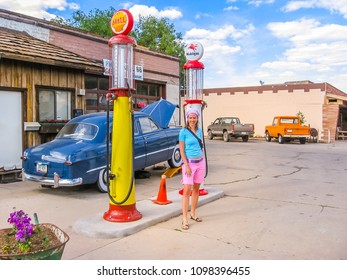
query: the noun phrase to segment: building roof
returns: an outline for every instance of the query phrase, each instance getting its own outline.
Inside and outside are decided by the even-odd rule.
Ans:
[[[43,64],[78,69],[94,71],[99,72],[103,70],[103,65],[99,62],[86,58],[56,46],[30,36],[26,33],[0,27],[0,58],[4,58]]]
[[[213,88],[203,89],[204,96],[205,95],[215,94],[219,95],[223,93],[235,94],[236,93],[242,93],[247,94],[251,92],[253,93],[257,93],[261,94],[265,92],[270,92],[277,93],[281,91],[292,92],[299,90],[306,92],[317,89],[323,92],[325,92],[326,96],[337,96],[345,100],[347,97],[346,93],[336,88],[330,84],[325,82],[323,83],[315,83],[308,81],[297,81],[295,82],[286,82],[282,84],[269,84],[257,86],[230,87],[226,88],[227,87],[219,88]]]

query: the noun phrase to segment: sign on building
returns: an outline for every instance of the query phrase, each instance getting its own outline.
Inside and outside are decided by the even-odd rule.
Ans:
[[[143,81],[143,66],[138,65],[134,65],[134,78],[135,80],[139,80]]]
[[[134,72],[134,78],[135,80],[139,80],[143,81],[144,77],[143,72],[143,66],[138,65],[134,65],[134,69],[133,74]],[[109,76],[113,75],[112,74],[112,60],[107,59],[103,59],[104,73],[104,75]]]

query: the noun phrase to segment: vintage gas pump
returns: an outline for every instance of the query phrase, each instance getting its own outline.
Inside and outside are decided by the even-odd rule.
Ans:
[[[199,122],[199,126],[203,131],[203,110],[206,104],[203,100],[203,77],[204,65],[199,60],[203,55],[203,46],[198,42],[193,42],[186,47],[185,52],[186,57],[188,61],[184,64],[185,74],[185,91],[184,112],[186,112],[192,108],[196,110],[200,113]],[[199,195],[205,195],[209,193],[202,186],[199,191]],[[207,162],[205,142],[203,138],[203,141],[206,160],[206,171],[205,178],[207,175]],[[183,191],[181,189],[180,193]]]
[[[109,40],[109,45],[112,49],[112,84],[110,92],[107,96],[108,100],[113,99],[113,105],[112,144],[110,171],[109,176],[109,198],[110,196],[109,210],[103,214],[103,218],[108,221],[113,222],[128,222],[140,219],[143,215],[136,209],[135,190],[135,184],[133,166],[133,111],[131,99],[131,94],[134,90],[133,79],[133,47],[137,45],[135,39],[127,35],[131,30],[134,23],[132,14],[128,10],[121,9],[114,14],[111,20],[111,30],[116,35]]]

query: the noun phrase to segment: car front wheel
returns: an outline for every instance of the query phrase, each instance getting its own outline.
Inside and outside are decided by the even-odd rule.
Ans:
[[[171,157],[168,161],[169,166],[172,168],[177,168],[181,166],[182,162],[182,160],[180,152],[179,144],[175,144],[177,145],[175,146]]]
[[[100,192],[104,193],[108,192],[107,181],[107,172],[106,167],[99,172],[99,174],[97,182],[97,187]]]
[[[215,137],[214,136],[211,130],[209,130],[208,133],[208,139],[211,140]]]

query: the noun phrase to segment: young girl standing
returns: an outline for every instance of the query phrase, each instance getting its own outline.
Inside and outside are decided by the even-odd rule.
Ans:
[[[183,163],[182,166],[182,182],[183,186],[182,203],[182,212],[183,218],[181,228],[185,230],[189,229],[188,214],[190,195],[191,197],[190,219],[196,222],[203,222],[196,214],[196,210],[198,203],[200,185],[204,182],[205,170],[205,161],[202,148],[202,129],[198,127],[199,111],[194,109],[189,109],[186,113],[186,127],[181,129],[179,136],[180,151]]]

